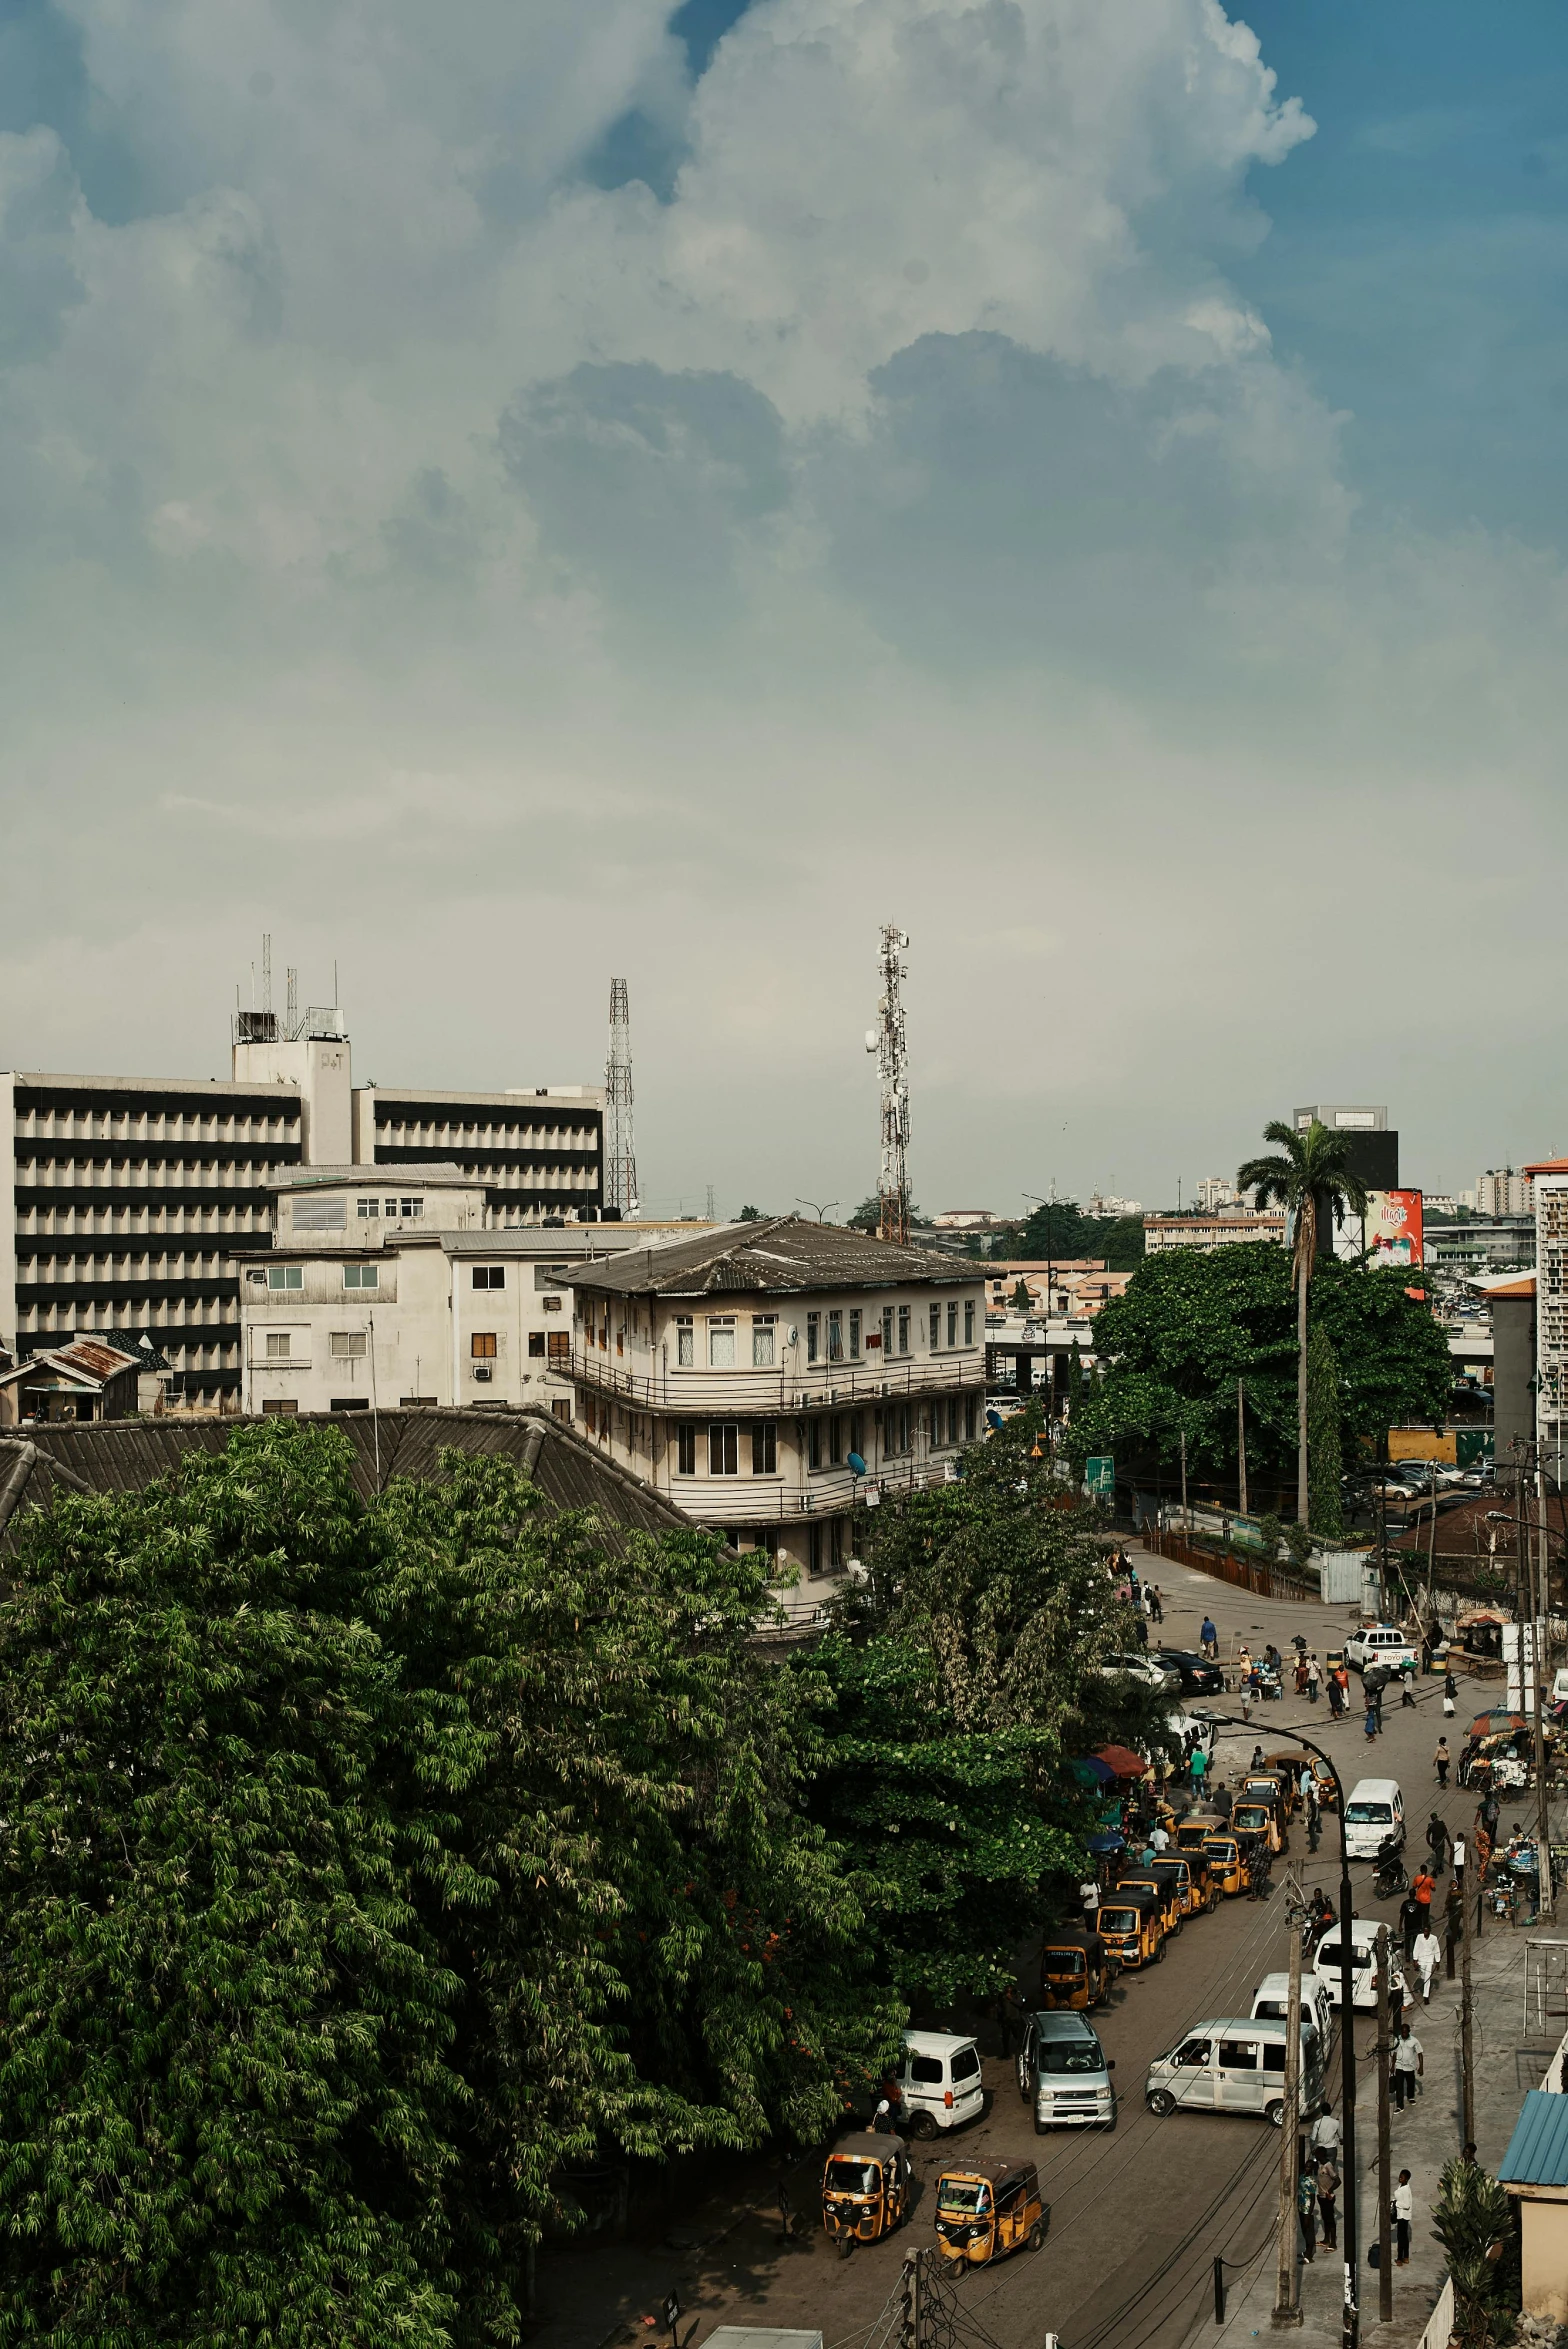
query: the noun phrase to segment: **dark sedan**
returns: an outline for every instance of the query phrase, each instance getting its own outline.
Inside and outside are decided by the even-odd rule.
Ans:
[[[1182,1693],[1195,1695],[1223,1694],[1225,1690],[1225,1676],[1221,1665],[1194,1652],[1162,1649],[1151,1654],[1150,1660],[1178,1673]]]

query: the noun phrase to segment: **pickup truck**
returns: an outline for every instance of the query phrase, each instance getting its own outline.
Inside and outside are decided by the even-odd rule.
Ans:
[[[1344,1651],[1346,1663],[1353,1669],[1360,1671],[1373,1664],[1382,1665],[1396,1673],[1404,1671],[1415,1672],[1419,1662],[1417,1651],[1407,1635],[1396,1626],[1381,1624],[1363,1627],[1346,1639]]]

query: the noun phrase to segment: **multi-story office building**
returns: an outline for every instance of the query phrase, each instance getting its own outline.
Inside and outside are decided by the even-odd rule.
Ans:
[[[237,1251],[263,1244],[272,1229],[272,1178],[286,1166],[357,1163],[396,1166],[442,1158],[482,1188],[486,1224],[506,1227],[599,1217],[603,1094],[597,1087],[516,1088],[487,1093],[353,1087],[350,1044],[338,1011],[314,1009],[290,1027],[271,1011],[237,1015],[228,1082],[0,1072],[0,1341],[25,1358],[79,1335],[146,1333],[170,1365],[170,1407],[238,1410],[242,1379]]]
[[[1489,1170],[1478,1178],[1473,1194],[1465,1194],[1465,1202],[1477,1212],[1496,1217],[1531,1216],[1534,1209],[1534,1186],[1529,1172],[1507,1169]]]
[[[1369,1190],[1395,1190],[1399,1188],[1399,1134],[1389,1127],[1387,1106],[1322,1103],[1295,1108],[1292,1121],[1297,1132],[1305,1133],[1315,1121],[1350,1141],[1347,1165]],[[1321,1251],[1324,1242],[1320,1232],[1319,1245]]]
[[[580,1429],[679,1507],[739,1543],[770,1548],[817,1574],[841,1567],[852,1552],[854,1513],[893,1492],[943,1480],[954,1472],[958,1450],[983,1432],[985,1313],[983,1270],[930,1250],[895,1247],[853,1230],[780,1217],[567,1270],[574,1299],[570,1368]]]
[[[1561,1483],[1565,1474],[1564,1454],[1568,1449],[1568,1158],[1534,1163],[1522,1170],[1533,1182],[1536,1261],[1535,1302],[1536,1371],[1535,1433],[1552,1475]]]
[[[1195,1249],[1206,1252],[1238,1243],[1264,1241],[1284,1244],[1288,1220],[1282,1210],[1269,1210],[1260,1212],[1238,1209],[1222,1215],[1196,1213],[1153,1215],[1144,1217],[1144,1247],[1146,1256],[1176,1247]]]

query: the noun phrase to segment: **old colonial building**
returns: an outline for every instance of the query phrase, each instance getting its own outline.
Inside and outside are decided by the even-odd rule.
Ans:
[[[894,1493],[954,1475],[960,1448],[983,1433],[985,1308],[983,1269],[932,1251],[894,1247],[853,1230],[783,1217],[723,1229],[567,1271],[574,1299],[570,1369],[580,1430],[688,1513],[746,1545],[769,1547],[814,1575],[840,1568],[853,1552],[859,1514]]]

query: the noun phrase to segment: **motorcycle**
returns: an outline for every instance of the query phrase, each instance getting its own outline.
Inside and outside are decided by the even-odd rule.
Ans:
[[[1378,1862],[1374,1882],[1374,1897],[1386,1899],[1407,1893],[1411,1890],[1411,1879],[1401,1856],[1397,1852]]]

